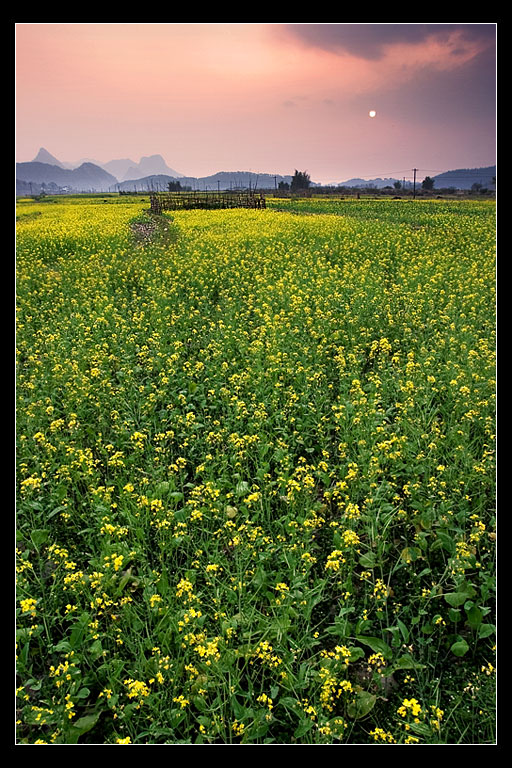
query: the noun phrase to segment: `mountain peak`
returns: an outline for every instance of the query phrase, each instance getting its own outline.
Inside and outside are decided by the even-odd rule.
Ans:
[[[163,157],[159,154],[153,154],[153,155],[141,157],[138,165],[140,170],[145,173],[164,173],[169,170]]]
[[[41,147],[38,152],[36,156],[32,162],[39,162],[59,167],[64,168],[63,164],[43,147]]]

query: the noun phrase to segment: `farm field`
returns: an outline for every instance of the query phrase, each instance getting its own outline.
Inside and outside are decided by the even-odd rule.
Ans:
[[[150,216],[148,198],[104,196],[17,201],[17,594],[17,744],[491,744],[495,742],[495,205],[494,201],[268,199],[266,210],[197,210]]]

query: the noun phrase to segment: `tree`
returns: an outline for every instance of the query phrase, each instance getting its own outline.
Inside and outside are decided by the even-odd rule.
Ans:
[[[393,183],[393,188],[394,186],[395,190],[400,190],[402,187],[402,183],[398,180]]]
[[[290,189],[290,185],[289,183],[284,181],[280,181],[278,185],[278,189],[283,191],[287,191]]]
[[[434,187],[434,180],[430,177],[428,176],[423,180],[422,185],[422,189],[427,190],[432,190]]]
[[[168,182],[168,191],[170,192],[179,191],[182,189],[181,184],[179,181],[172,181]]]
[[[296,169],[291,181],[290,190],[293,192],[308,189],[310,185],[311,181],[310,176],[305,172],[300,172]]]

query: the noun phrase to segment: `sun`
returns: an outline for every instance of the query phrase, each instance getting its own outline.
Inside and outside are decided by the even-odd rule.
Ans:
[[[368,112],[370,118],[374,118],[376,115],[376,111],[374,110],[370,110],[369,113]]]

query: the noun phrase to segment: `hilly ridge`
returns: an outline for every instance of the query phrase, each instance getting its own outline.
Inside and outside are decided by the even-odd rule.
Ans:
[[[79,191],[94,189],[98,191],[106,191],[117,183],[117,179],[101,168],[91,163],[84,163],[76,169],[71,170],[41,162],[16,163],[16,179],[24,182],[40,184],[53,184]]]
[[[165,190],[169,182],[178,180],[183,188],[188,187],[194,189],[215,191],[220,190],[256,188],[273,188],[282,181],[291,183],[292,175],[259,174],[246,171],[221,171],[204,177],[193,177],[183,176],[178,178],[163,174],[154,174],[136,180],[132,179],[120,183],[115,187],[123,191],[148,190]]]
[[[62,191],[135,191],[166,190],[169,182],[179,180],[182,187],[205,190],[225,190],[239,188],[274,188],[280,182],[290,183],[292,176],[242,171],[222,171],[203,177],[186,176],[169,167],[163,157],[158,154],[141,157],[138,163],[129,158],[115,159],[102,164],[87,160],[77,165],[67,162],[62,162],[41,146],[33,161],[16,163],[17,193],[26,194],[30,184],[40,187],[48,186],[55,187]],[[458,189],[471,189],[475,183],[485,188],[495,188],[496,165],[482,168],[458,169],[444,172],[433,177],[435,189],[454,187]],[[353,178],[335,185],[342,187],[379,188],[392,185],[401,179],[389,178],[379,178],[371,179]],[[322,185],[311,181],[313,187]],[[421,186],[421,176],[416,183]],[[412,185],[408,180],[406,187]]]

